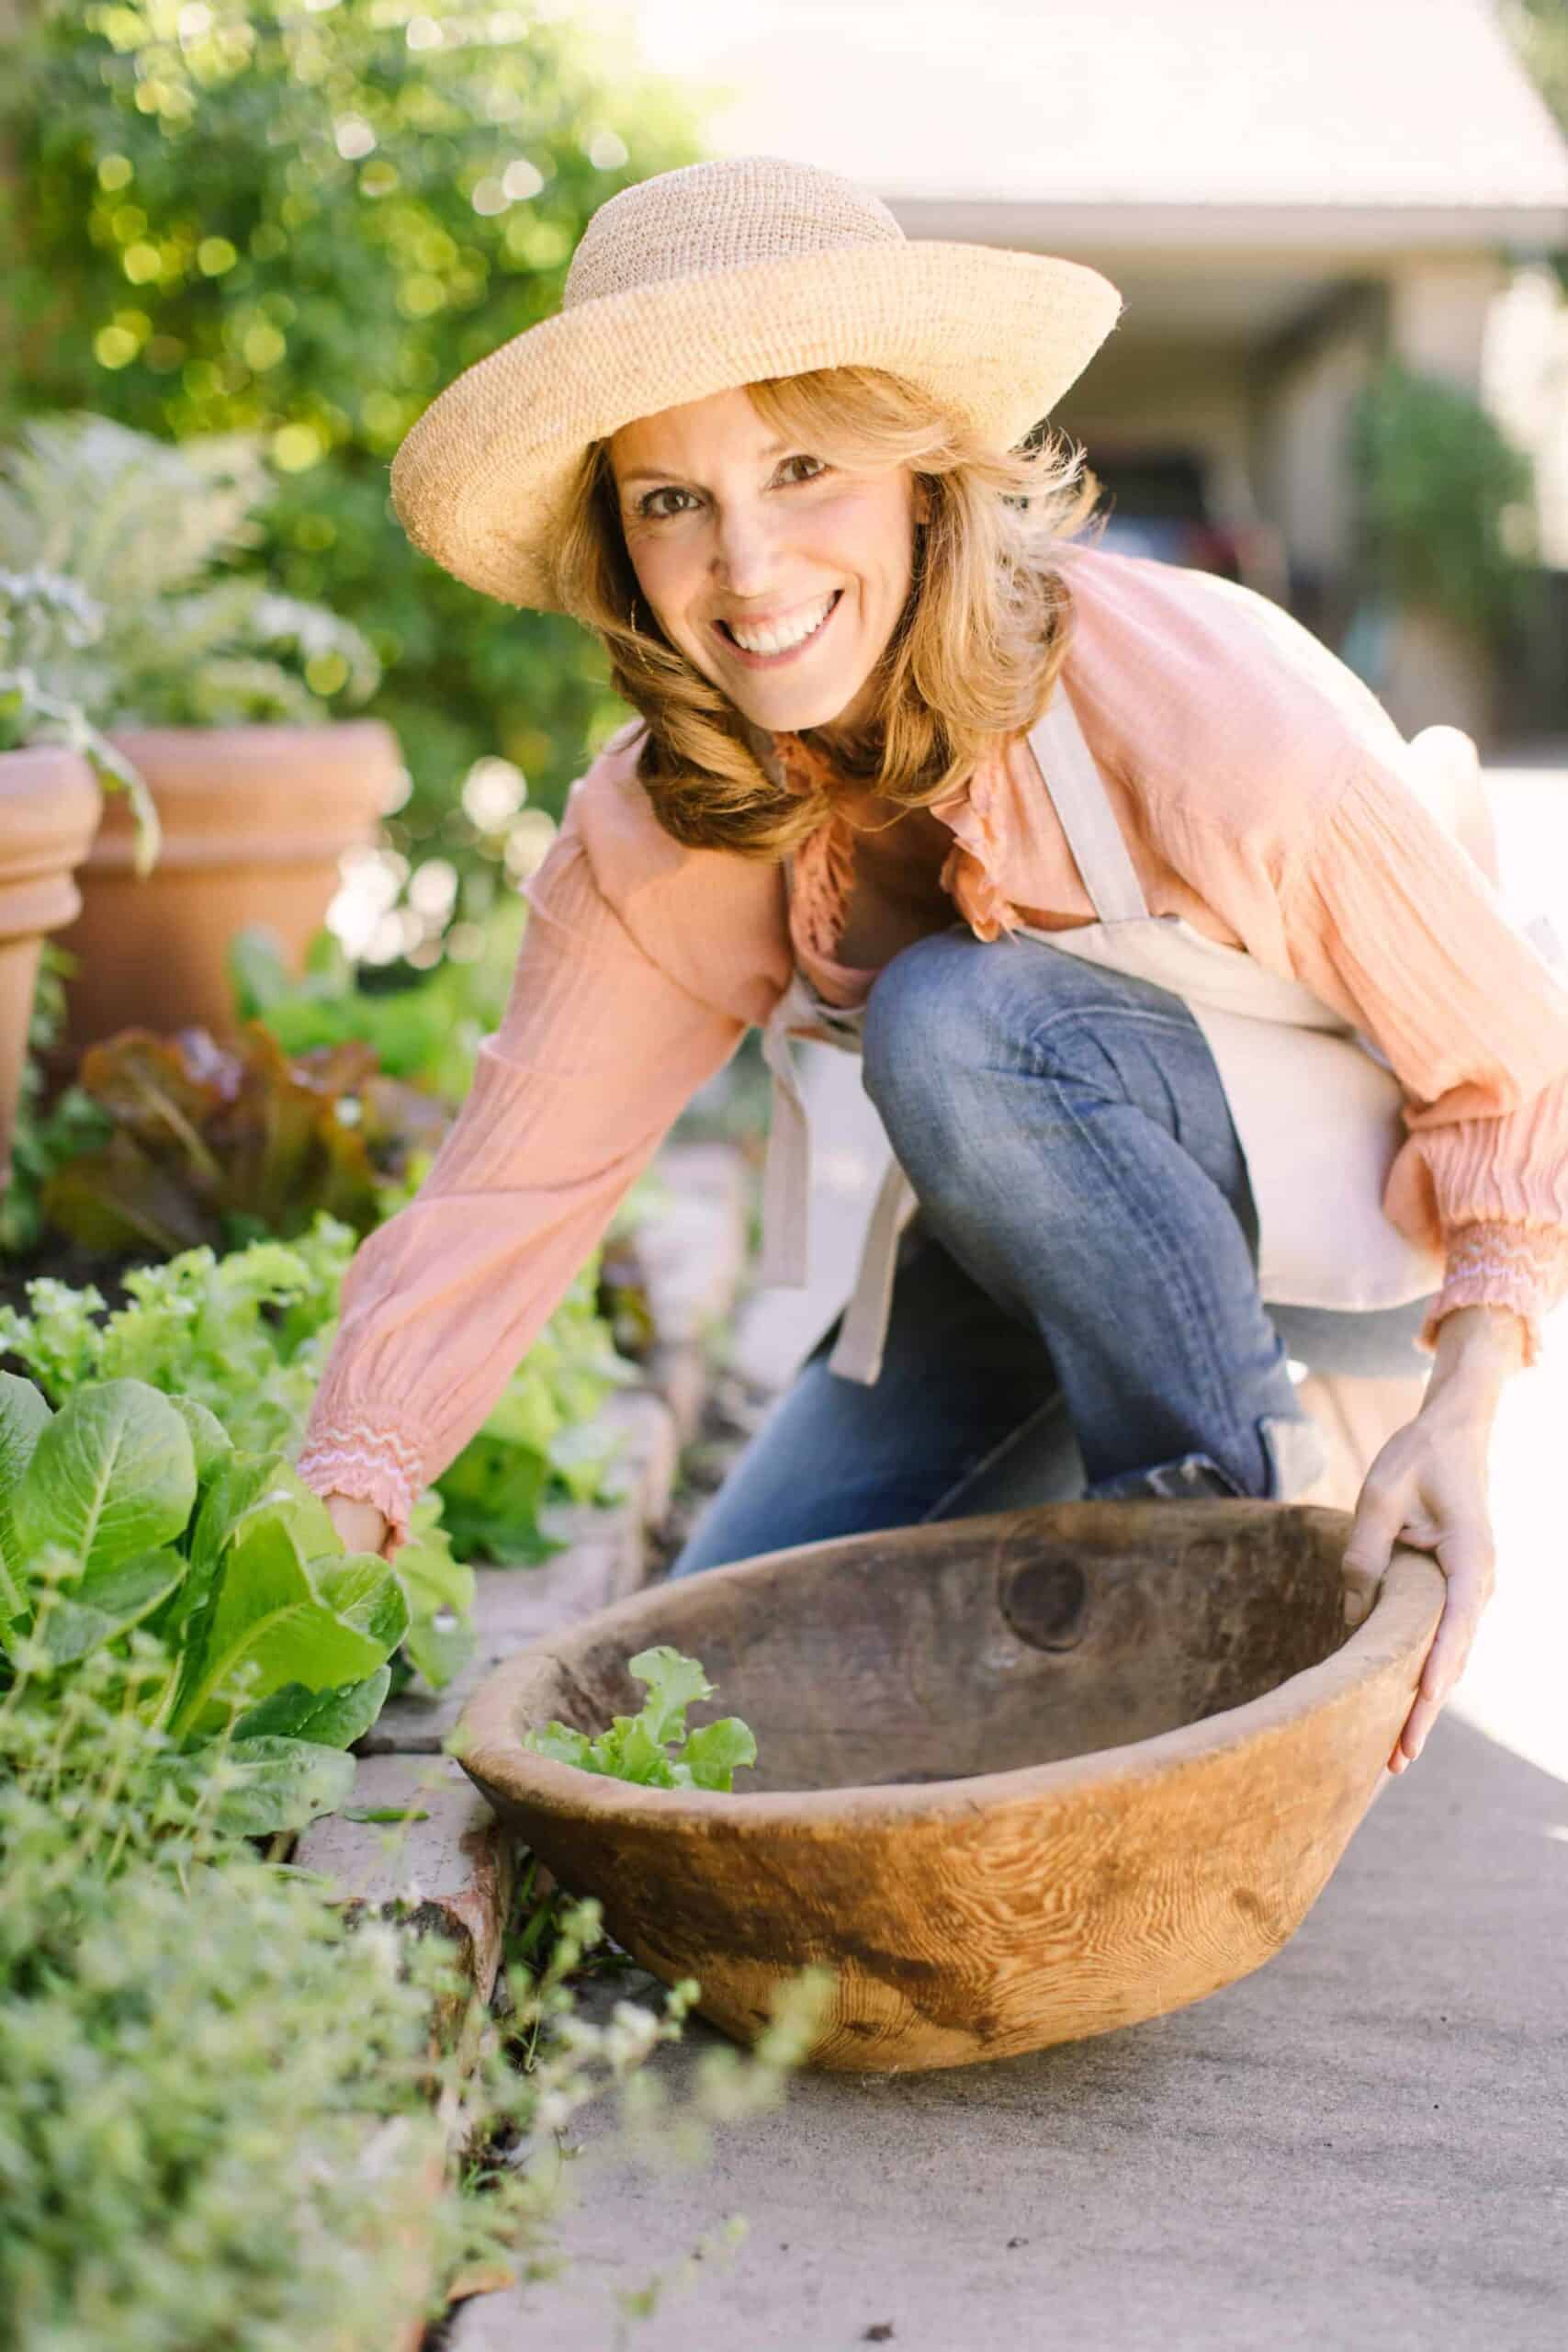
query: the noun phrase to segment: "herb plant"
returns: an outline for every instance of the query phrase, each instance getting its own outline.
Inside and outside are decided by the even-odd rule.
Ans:
[[[319,722],[331,716],[331,697],[363,703],[379,684],[382,664],[364,634],[330,610],[274,593],[264,571],[241,569],[260,536],[249,518],[274,494],[276,478],[263,453],[263,435],[243,430],[188,437],[180,446],[86,410],[25,417],[0,455],[0,541],[12,563],[66,578],[96,616],[90,632],[59,633],[32,664],[39,686],[73,704],[97,728]]]
[[[23,572],[0,569],[0,752],[53,743],[78,752],[88,761],[103,790],[125,793],[136,821],[134,868],[144,874],[154,862],[161,842],[161,828],[150,790],[140,772],[104,734],[80,699],[75,662],[104,638],[107,608],[74,581],[43,569]],[[0,512],[0,547],[10,551]]]
[[[168,1772],[175,1780],[201,1772],[204,1744],[232,1727],[223,1826],[253,1834],[298,1826],[340,1801],[352,1784],[353,1764],[342,1751],[373,1724],[389,1687],[388,1661],[408,1630],[409,1611],[392,1570],[376,1555],[346,1553],[323,1506],[279,1455],[238,1453],[211,1413],[190,1398],[169,1398],[142,1382],[121,1378],[83,1385],[56,1414],[31,1381],[0,1374],[0,1676],[65,1679],[96,1651],[118,1646],[142,1624],[164,1645],[166,1670],[141,1693],[146,1721],[169,1738]]]
[[[686,1706],[714,1694],[699,1662],[665,1645],[640,1652],[628,1662],[631,1675],[648,1687],[648,1696],[637,1716],[616,1715],[608,1730],[592,1736],[554,1720],[542,1729],[525,1735],[524,1744],[536,1754],[585,1770],[649,1786],[731,1792],[733,1770],[756,1764],[755,1736],[741,1720],[732,1715],[687,1732]]]
[[[568,1906],[545,1954],[508,1961],[499,2028],[464,1984],[441,1937],[402,1936],[384,1918],[340,1908],[334,1884],[265,1862],[218,1818],[232,1782],[221,1739],[199,1784],[172,1782],[150,1704],[167,1670],[159,1645],[138,1630],[121,1657],[100,1649],[69,1680],[23,1672],[0,1699],[0,2340],[18,2352],[283,2352],[392,2346],[432,2289],[437,2311],[457,2271],[545,2259],[559,2177],[558,2138],[583,2107],[610,2089],[663,2091],[643,2125],[651,2160],[675,2144],[702,2152],[710,2124],[775,2108],[823,2013],[824,1972],[795,1980],[753,2052],[707,2052],[689,2099],[636,2077],[660,2043],[678,2039],[696,1987],[687,1979],[656,2010],[620,1997],[586,2015],[577,1984],[584,1955],[602,1940],[597,1904]],[[431,2019],[455,2007],[458,2030],[438,2041]]]

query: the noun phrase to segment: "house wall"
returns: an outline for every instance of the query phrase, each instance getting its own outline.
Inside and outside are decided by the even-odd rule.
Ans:
[[[1393,255],[1388,264],[1390,346],[1393,354],[1414,371],[1442,378],[1476,396],[1481,395],[1488,320],[1493,303],[1507,284],[1507,266],[1489,253],[1442,255]]]
[[[1380,322],[1378,302],[1366,300],[1328,305],[1316,326],[1268,356],[1257,373],[1253,408],[1252,462],[1260,507],[1284,534],[1290,563],[1292,609],[1330,642],[1337,641],[1348,618],[1348,577],[1357,542],[1357,503],[1350,457],[1351,415],[1356,399],[1375,365]]]
[[[1248,367],[1246,352],[1210,342],[1130,337],[1111,342],[1098,356],[1080,390],[1076,387],[1055,413],[1054,422],[1085,445],[1092,466],[1097,443],[1120,450],[1150,451],[1172,446],[1202,449],[1221,473],[1221,490],[1247,495],[1248,455]]]

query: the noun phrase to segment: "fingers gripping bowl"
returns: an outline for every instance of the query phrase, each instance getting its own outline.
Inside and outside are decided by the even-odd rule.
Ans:
[[[479,1690],[458,1730],[464,1769],[568,1888],[600,1897],[610,1934],[660,1979],[698,1978],[704,2015],[742,2041],[761,2032],[778,1985],[812,1962],[838,1972],[810,2063],[861,2070],[942,2066],[1005,2056],[1133,2023],[1200,1999],[1260,1966],[1291,1938],[1322,1889],[1378,1788],[1442,1610],[1442,1573],[1426,1555],[1397,1550],[1369,1614],[1350,1632],[1346,1616],[1348,1515],[1313,1507],[1239,1502],[1055,1504],[795,1547],[647,1590],[516,1654]],[[715,1694],[692,1718],[738,1713],[757,1735],[758,1762],[730,1794],[637,1787],[544,1758],[522,1743],[552,1718],[592,1731],[640,1703],[626,1661],[665,1642],[703,1660]]]

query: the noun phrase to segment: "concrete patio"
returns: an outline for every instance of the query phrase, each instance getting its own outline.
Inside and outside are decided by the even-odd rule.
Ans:
[[[802,2075],[778,2113],[726,2129],[706,2170],[656,2176],[598,2156],[608,2116],[585,2119],[562,2240],[566,2277],[469,2305],[453,2340],[461,2352],[609,2352],[623,2342],[649,2352],[724,2344],[756,2352],[832,2352],[879,2340],[916,2352],[972,2345],[1096,2352],[1561,2352],[1568,2307],[1568,2045],[1562,2014],[1568,1927],[1568,1795],[1561,1782],[1450,1714],[1412,1773],[1388,1782],[1301,1933],[1265,1970],[1194,2008],[1128,2030],[994,2065],[919,2075]],[[736,2211],[750,2217],[749,2239],[621,2336],[611,2290],[634,2288]],[[697,2020],[662,2068],[676,2092],[713,2034]]]

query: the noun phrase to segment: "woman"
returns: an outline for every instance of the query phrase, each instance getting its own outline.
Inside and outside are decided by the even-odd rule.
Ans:
[[[573,788],[558,838],[527,889],[532,913],[505,1018],[420,1195],[358,1250],[299,1462],[351,1545],[395,1551],[416,1495],[469,1438],[684,1103],[759,1023],[777,1080],[765,1199],[767,1278],[803,1278],[803,1133],[786,1040],[804,1033],[856,1048],[896,1151],[856,1294],[717,1496],[675,1572],[803,1541],[1071,1493],[1291,1497],[1310,1486],[1323,1457],[1289,1374],[1287,1350],[1330,1372],[1432,1372],[1418,1411],[1379,1453],[1359,1502],[1349,1556],[1373,1578],[1401,1539],[1437,1555],[1449,1600],[1391,1769],[1413,1760],[1461,1668],[1493,1580],[1485,1454],[1501,1384],[1533,1351],[1568,1266],[1568,999],[1416,789],[1411,751],[1359,682],[1284,614],[1235,584],[1072,542],[1096,492],[1057,444],[1019,449],[1111,331],[1120,298],[1094,271],[1044,256],[907,241],[884,206],[836,175],[765,157],[665,173],[603,206],[575,254],[562,311],[471,368],[435,401],[397,456],[392,493],[410,535],[460,578],[506,601],[571,612],[604,637],[618,689],[638,712]]]

